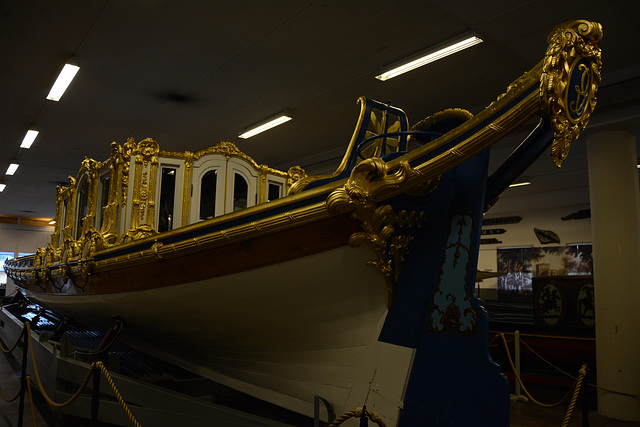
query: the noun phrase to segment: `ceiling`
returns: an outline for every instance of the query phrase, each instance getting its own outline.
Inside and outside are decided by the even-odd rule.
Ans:
[[[525,1],[499,0],[471,2],[463,0],[437,1],[336,1],[262,0],[258,1],[76,0],[45,1],[4,0],[0,6],[0,174],[7,187],[0,195],[0,217],[53,218],[56,187],[76,175],[84,156],[102,160],[108,159],[110,142],[153,137],[165,151],[196,151],[229,139],[259,163],[282,169],[298,164],[312,174],[330,172],[336,167],[349,140],[359,112],[355,100],[362,95],[403,107],[412,123],[444,108],[461,107],[476,113],[506,90],[507,85],[543,58],[548,31],[563,21],[580,18],[598,21],[603,25],[603,78],[590,129],[624,125],[637,135],[640,130],[640,57],[629,48],[640,45],[640,3],[636,0],[612,1]],[[508,191],[492,210],[496,213],[563,205],[572,206],[588,205],[586,153],[584,141],[578,141],[561,169],[556,169],[546,154],[526,174],[534,184]],[[471,30],[478,32],[486,42],[460,53],[384,83],[373,78],[381,67]],[[44,100],[63,64],[72,56],[81,70],[60,102]],[[241,130],[288,108],[293,121],[245,141],[237,137]],[[508,138],[492,151],[492,168],[515,147],[517,138]],[[18,148],[26,130],[35,125],[41,133],[30,150]],[[14,176],[3,176],[8,164],[16,159],[21,166]]]

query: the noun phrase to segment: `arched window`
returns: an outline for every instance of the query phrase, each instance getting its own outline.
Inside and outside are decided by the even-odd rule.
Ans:
[[[176,183],[176,168],[170,167],[162,167],[160,181],[159,215],[158,222],[158,232],[168,231],[173,229],[174,221],[174,207]]]
[[[217,174],[217,170],[210,170],[203,175],[200,184],[200,200],[199,219],[202,220],[215,217],[216,207],[216,196]]]
[[[248,184],[246,180],[241,174],[235,173],[234,176],[233,204],[233,212],[243,209],[247,208],[248,204]]]
[[[68,202],[68,198],[65,197],[63,201],[60,221],[58,229],[59,229],[59,239],[58,246],[62,246],[62,245],[64,241],[64,235],[66,224],[67,218]]]
[[[105,219],[105,211],[109,203],[110,181],[111,177],[109,173],[104,174],[100,177],[98,202],[98,209],[96,213],[97,219],[98,230],[101,230]]]
[[[88,208],[89,186],[89,182],[85,176],[77,187],[78,191],[77,196],[76,195],[78,201],[76,213],[75,235],[75,239],[78,240],[82,233],[82,220],[87,216]]]

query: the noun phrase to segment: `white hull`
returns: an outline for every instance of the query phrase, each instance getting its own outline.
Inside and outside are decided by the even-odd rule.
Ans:
[[[373,396],[369,405],[391,399],[396,413],[406,379],[412,350],[378,342],[378,335],[387,313],[385,281],[379,272],[365,263],[375,255],[370,248],[343,247],[329,251],[262,268],[193,283],[142,291],[97,295],[31,294],[29,298],[58,312],[104,324],[104,319],[120,318],[125,321],[124,335],[131,344],[215,381],[303,414],[312,416],[314,396],[318,395],[330,402],[337,414],[354,409],[365,402],[379,359],[375,354],[382,351],[398,357],[399,378],[393,378],[393,396],[383,399]]]

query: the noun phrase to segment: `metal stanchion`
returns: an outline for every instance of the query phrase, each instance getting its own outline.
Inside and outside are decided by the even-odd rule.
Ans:
[[[27,380],[27,355],[29,342],[28,329],[25,324],[23,331],[22,365],[21,374],[21,386],[20,390],[19,411],[19,415],[17,427],[22,427],[24,419],[24,406],[25,394],[27,386],[26,382]]]
[[[520,353],[520,334],[517,329],[514,334],[514,346],[515,358],[516,376],[519,377],[521,372]],[[515,383],[515,395],[511,395],[510,398],[511,401],[523,401],[527,402],[528,398],[521,394],[521,387],[520,383],[516,377]]]

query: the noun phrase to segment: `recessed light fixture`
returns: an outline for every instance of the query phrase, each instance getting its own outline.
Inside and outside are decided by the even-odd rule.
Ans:
[[[0,192],[3,192],[6,187],[6,184],[0,183]]]
[[[399,62],[388,67],[384,67],[389,70],[374,77],[382,82],[435,61],[483,42],[483,41],[478,35],[467,33],[467,34],[448,41]]]
[[[78,66],[67,63],[63,68],[51,89],[46,99],[54,101],[59,101],[66,90],[75,76],[79,69]]]
[[[282,114],[263,122],[247,130],[242,132],[239,136],[239,138],[246,139],[256,135],[270,129],[274,127],[282,124],[292,119],[291,117],[285,114]]]
[[[523,181],[515,182],[508,186],[511,188],[514,187],[517,187],[529,185],[531,184],[531,182],[527,180]]]
[[[37,136],[39,132],[36,130],[32,129],[28,130],[20,146],[20,148],[22,148],[29,149],[33,143]]]
[[[19,166],[19,164],[15,163],[11,163],[7,169],[6,171],[6,175],[14,175]]]

